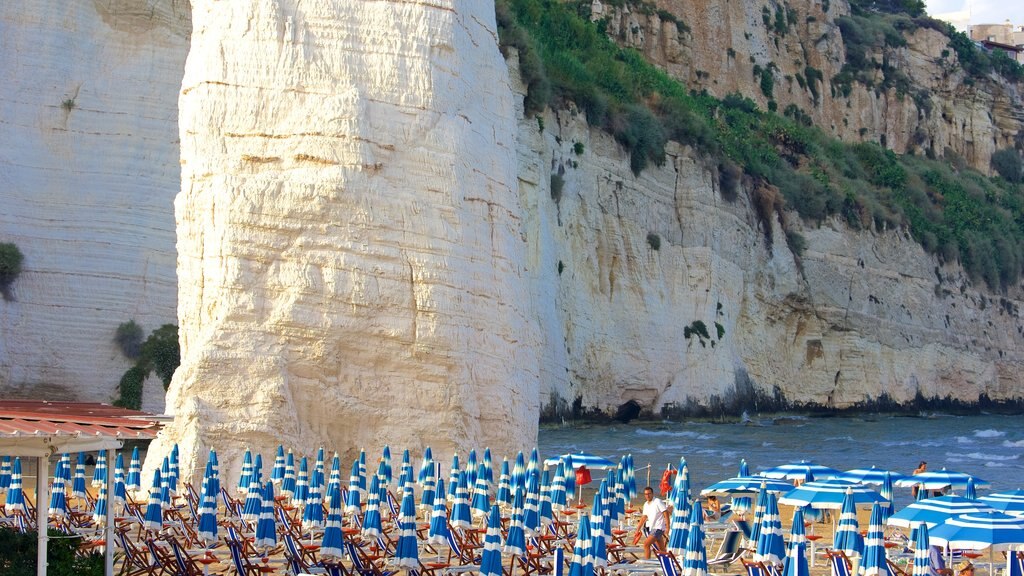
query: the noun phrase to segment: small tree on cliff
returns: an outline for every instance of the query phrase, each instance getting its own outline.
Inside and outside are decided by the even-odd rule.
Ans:
[[[13,296],[10,291],[11,286],[20,274],[22,269],[22,264],[24,259],[23,255],[15,244],[11,243],[0,243],[0,291],[5,301],[13,301]]]

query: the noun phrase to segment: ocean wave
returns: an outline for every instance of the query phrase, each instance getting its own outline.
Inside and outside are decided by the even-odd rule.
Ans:
[[[650,430],[639,428],[634,432],[638,435],[643,436],[658,436],[681,437],[691,438],[701,440],[712,440],[717,438],[717,435],[701,433],[689,431]]]
[[[957,435],[956,440],[958,444],[975,444],[976,442],[973,438],[964,436],[958,436]]]
[[[1009,465],[1005,463],[999,462],[986,462],[984,466],[990,468],[999,468],[1008,467]]]
[[[855,439],[851,436],[847,435],[845,436],[828,437],[824,440],[827,442],[840,441],[855,442]]]
[[[979,452],[965,453],[953,453],[947,452],[946,454],[947,458],[963,460],[965,459],[974,460],[997,461],[1017,460],[1019,458],[1019,454],[1014,454],[1010,455],[1004,454],[988,454]]]
[[[1002,444],[1003,447],[1014,448],[1024,448],[1024,440],[1020,440],[1016,441],[1005,440]]]
[[[984,430],[974,430],[974,436],[980,438],[991,438],[1005,436],[1005,432],[993,429],[988,429]]]
[[[886,441],[879,443],[885,447],[902,447],[906,446],[917,447],[939,447],[946,446],[947,443],[939,441],[906,440],[904,441]]]

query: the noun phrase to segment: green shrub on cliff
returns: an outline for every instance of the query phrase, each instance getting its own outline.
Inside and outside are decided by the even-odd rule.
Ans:
[[[141,404],[144,381],[154,371],[161,380],[166,391],[175,371],[180,364],[180,349],[178,339],[178,326],[166,324],[152,332],[148,338],[143,342],[135,365],[128,369],[120,381],[118,387],[119,397],[114,401],[115,405],[139,410]],[[119,334],[123,326],[129,323],[119,326]]]
[[[0,243],[0,293],[6,301],[11,301],[13,297],[10,292],[10,287],[20,274],[22,270],[22,266],[24,259],[23,255],[17,246],[12,243]]]

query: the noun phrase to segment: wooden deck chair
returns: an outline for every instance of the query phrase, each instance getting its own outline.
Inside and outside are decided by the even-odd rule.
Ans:
[[[682,570],[675,556],[670,552],[665,552],[663,553],[658,553],[657,556],[660,566],[661,566],[662,576],[679,576],[682,574]]]
[[[449,553],[447,561],[449,564],[468,565],[479,566],[482,559],[480,552],[482,547],[466,542],[460,541],[455,531],[450,525],[446,535],[449,548]]]
[[[325,574],[329,576],[348,576],[349,572],[343,564],[323,561],[315,559],[310,552],[303,551],[290,534],[286,533],[283,535],[284,545],[284,553],[287,565],[292,574]]]
[[[171,551],[157,543],[154,538],[150,537],[146,539],[146,547],[150,555],[150,560],[155,568],[154,574],[177,574],[176,561]]]
[[[150,560],[147,552],[137,546],[134,541],[127,537],[128,528],[117,528],[115,531],[115,546],[120,548],[123,554],[124,559],[119,572],[119,576],[137,576],[145,574],[155,574],[157,569]]]
[[[182,576],[203,576],[208,573],[193,557],[189,555],[179,543],[177,539],[172,536],[165,535],[163,539],[169,543],[174,561],[174,565],[178,568],[172,573]]]
[[[709,571],[717,567],[725,569],[742,557],[746,550],[740,546],[740,542],[742,535],[741,531],[733,530],[729,530],[725,535],[715,556],[707,561]]]
[[[754,561],[741,558],[739,559],[744,567],[747,576],[780,576],[780,572],[777,566],[773,564],[767,564],[761,561]]]
[[[1024,552],[1017,552],[1009,551],[1007,560],[1006,576],[1024,576]]]
[[[243,543],[238,541],[228,540],[227,543],[230,554],[232,564],[238,576],[263,576],[263,571],[260,565],[254,562],[252,558],[245,552]]]
[[[841,550],[828,549],[826,548],[824,552],[830,562],[831,576],[851,576],[852,567],[852,563],[845,553]]]
[[[399,571],[398,570],[386,569],[379,561],[369,557],[363,549],[351,541],[345,541],[345,545],[349,553],[353,571],[360,576],[391,576]]]
[[[900,566],[891,559],[886,558],[886,562],[892,575],[893,576],[911,576],[911,571],[907,570]]]

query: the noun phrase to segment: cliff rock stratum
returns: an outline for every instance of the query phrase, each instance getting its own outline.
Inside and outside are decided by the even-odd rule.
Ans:
[[[527,112],[518,52],[501,53],[494,3],[477,1],[209,0],[77,0],[0,6],[0,242],[14,242],[25,255],[24,269],[0,309],[0,390],[4,395],[109,401],[130,364],[113,341],[118,324],[134,319],[148,331],[168,322],[180,325],[181,363],[166,395],[166,412],[175,415],[153,453],[179,442],[186,471],[214,445],[229,470],[246,446],[268,453],[281,442],[307,453],[322,445],[351,450],[392,446],[448,451],[486,445],[502,454],[533,445],[540,415],[561,418],[633,404],[645,412],[722,413],[765,407],[907,405],[926,399],[1019,404],[1024,392],[1020,282],[994,289],[968,275],[957,261],[927,252],[904,226],[851,227],[842,217],[805,221],[791,210],[759,211],[756,180],[744,177],[734,198],[722,190],[721,170],[687,142],[668,142],[663,163],[635,171],[620,140],[591,125],[574,103]],[[1023,141],[1020,84],[996,78],[969,82],[940,32],[924,28],[909,33],[906,45],[876,48],[884,63],[875,82],[841,80],[846,54],[837,20],[851,12],[845,1],[667,0],[654,4],[585,3],[606,33],[695,90],[720,98],[737,91],[762,108],[797,110],[826,132],[845,141],[876,141],[897,153],[947,156],[988,174],[993,154]],[[143,407],[161,410],[163,389],[154,377],[146,383]],[[807,248],[791,249],[794,232]]]

